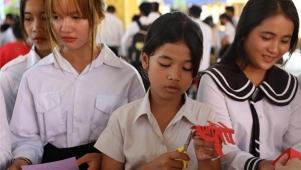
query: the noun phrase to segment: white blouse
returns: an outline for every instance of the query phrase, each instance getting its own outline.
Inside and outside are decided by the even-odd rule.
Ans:
[[[139,76],[137,71],[125,61],[118,58],[105,44],[98,57],[79,74],[66,59],[61,56],[59,52],[55,51],[56,60],[53,54],[51,54],[39,62],[26,72],[22,78],[20,85],[10,126],[12,134],[12,144],[14,157],[22,156],[28,158],[35,164],[40,162],[43,152],[43,146],[49,142],[59,148],[67,148],[86,144],[95,141],[99,136],[106,126],[110,115],[114,110],[127,103],[143,97],[145,93],[141,78]]]

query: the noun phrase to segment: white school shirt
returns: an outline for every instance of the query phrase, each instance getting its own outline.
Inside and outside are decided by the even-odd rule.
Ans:
[[[39,55],[37,54],[35,50],[35,46],[33,46],[28,54],[19,56],[6,64],[1,68],[1,78],[0,83],[1,81],[1,86],[5,100],[6,106],[6,110],[8,122],[10,122],[12,116],[13,110],[15,103],[19,86],[22,77],[25,71],[32,67],[35,64],[41,59]]]
[[[229,36],[228,37],[229,44],[232,44],[233,40],[234,42],[235,32],[235,28],[231,22],[227,22],[225,25],[225,29],[224,34],[225,36]]]
[[[0,49],[4,44],[16,41],[16,39],[13,33],[12,28],[13,27],[9,27],[5,32],[1,33],[0,40]]]
[[[101,21],[100,27],[101,25],[101,32],[100,34],[101,42],[107,45],[108,46],[114,46],[112,47],[120,46],[121,39],[124,33],[123,25],[120,19],[115,16],[114,14],[108,12],[105,14],[105,18]]]
[[[11,141],[10,137],[9,128],[8,122],[6,116],[5,103],[4,99],[1,88],[0,91],[0,170],[5,170],[10,166],[12,158],[11,149]]]
[[[148,92],[145,97],[123,106],[116,110],[111,116],[109,120],[108,125],[98,139],[94,147],[101,151],[103,153],[116,160],[125,164],[125,170],[135,170],[163,154],[167,152],[172,152],[185,143],[193,125],[199,125],[203,126],[208,125],[207,120],[216,123],[217,119],[217,115],[216,112],[203,103],[188,98],[185,93],[185,103],[174,117],[166,128],[163,134],[162,133],[159,126],[150,109],[149,96]],[[196,170],[198,166],[193,145],[193,141],[191,141],[187,151],[190,158],[187,170]]]
[[[209,67],[210,65],[211,48],[212,34],[212,30],[210,26],[200,20],[200,18],[192,18],[192,20],[196,22],[200,27],[203,35],[203,52],[202,61],[200,63],[199,72],[203,71]]]
[[[133,37],[134,35],[140,31],[140,29],[136,21],[133,21],[128,27],[125,32],[121,40],[121,47],[120,45],[121,51],[121,56],[128,56],[128,50],[131,45],[132,45]],[[147,25],[151,24],[151,23],[148,17],[144,16],[140,16],[139,20],[142,25]]]
[[[261,100],[256,102],[254,105],[258,115],[260,127],[260,159],[255,157],[249,153],[250,147],[253,120],[248,100],[246,101],[240,101],[234,100],[224,93],[219,87],[210,75],[213,74],[204,74],[201,79],[197,95],[197,100],[209,105],[212,108],[219,114],[219,121],[225,124],[226,126],[234,129],[234,140],[236,144],[232,146],[232,152],[226,155],[225,159],[222,160],[223,169],[232,170],[244,169],[247,160],[253,160],[248,166],[247,170],[252,169],[254,164],[261,159],[274,160],[285,150],[290,147],[292,147],[301,153],[301,96],[300,87],[298,87],[295,97],[290,103],[289,105],[283,106],[272,105],[269,100],[265,97]],[[240,89],[231,89],[238,92],[242,91],[248,86],[245,86]],[[235,81],[239,81],[239,77],[235,77]]]
[[[109,117],[114,110],[127,103],[143,97],[145,92],[141,79],[135,69],[123,60],[119,58],[105,45],[104,45],[98,57],[79,74],[66,59],[62,57],[58,51],[53,51],[58,59],[55,59],[53,53],[49,55],[41,60],[23,75],[20,85],[10,126],[12,134],[12,140],[13,154],[15,158],[20,156],[28,158],[35,164],[40,163],[43,152],[43,146],[49,142],[59,148],[67,148],[86,144],[95,141],[99,136],[107,124]]]

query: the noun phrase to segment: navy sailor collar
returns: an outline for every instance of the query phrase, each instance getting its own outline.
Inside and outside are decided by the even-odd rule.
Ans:
[[[238,101],[242,101],[249,100],[252,96],[256,89],[255,85],[248,79],[240,67],[234,62],[221,62],[214,65],[204,72],[203,74],[207,74],[211,76],[219,88],[228,96],[233,99]],[[264,95],[269,101],[275,105],[282,106],[288,105],[294,98],[296,94],[298,87],[298,82],[296,77],[288,73],[277,66],[273,66],[267,71],[266,78],[258,88]]]

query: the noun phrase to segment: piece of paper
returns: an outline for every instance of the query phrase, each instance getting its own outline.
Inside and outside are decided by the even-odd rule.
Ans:
[[[284,154],[288,153],[289,157],[288,161],[289,160],[294,158],[298,158],[301,162],[301,153],[300,153],[292,148],[289,148],[281,154],[277,159],[272,162],[272,164],[274,167],[276,163]]]
[[[58,161],[48,163],[32,165],[22,166],[22,170],[79,170],[75,157],[71,157],[73,158],[70,158]]]
[[[215,150],[223,159],[224,155],[221,147],[220,141],[225,144],[231,143],[229,144],[235,144],[235,143],[232,136],[234,134],[234,130],[227,127],[222,123],[220,122],[217,123],[219,124],[212,123],[211,121],[207,121],[209,124],[209,126],[193,126],[192,129],[195,129],[199,136],[203,139],[208,142],[214,142],[215,146]]]

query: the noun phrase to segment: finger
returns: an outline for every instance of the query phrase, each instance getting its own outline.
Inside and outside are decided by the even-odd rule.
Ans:
[[[77,160],[77,165],[79,166],[89,161],[87,155],[85,155],[83,156],[78,159]]]
[[[288,161],[289,157],[288,153],[287,153],[282,156],[280,158],[276,163],[275,166],[284,166],[287,161]]]
[[[211,158],[215,158],[219,156],[215,151],[213,148],[206,148],[200,147],[199,150],[204,154],[211,157]]]
[[[171,163],[171,167],[177,169],[183,169],[184,168],[184,164],[183,160],[172,160]]]
[[[169,156],[168,154],[169,159],[175,160],[178,159],[188,161],[190,160],[189,156],[185,153],[180,152],[176,151],[172,152],[170,152]]]

